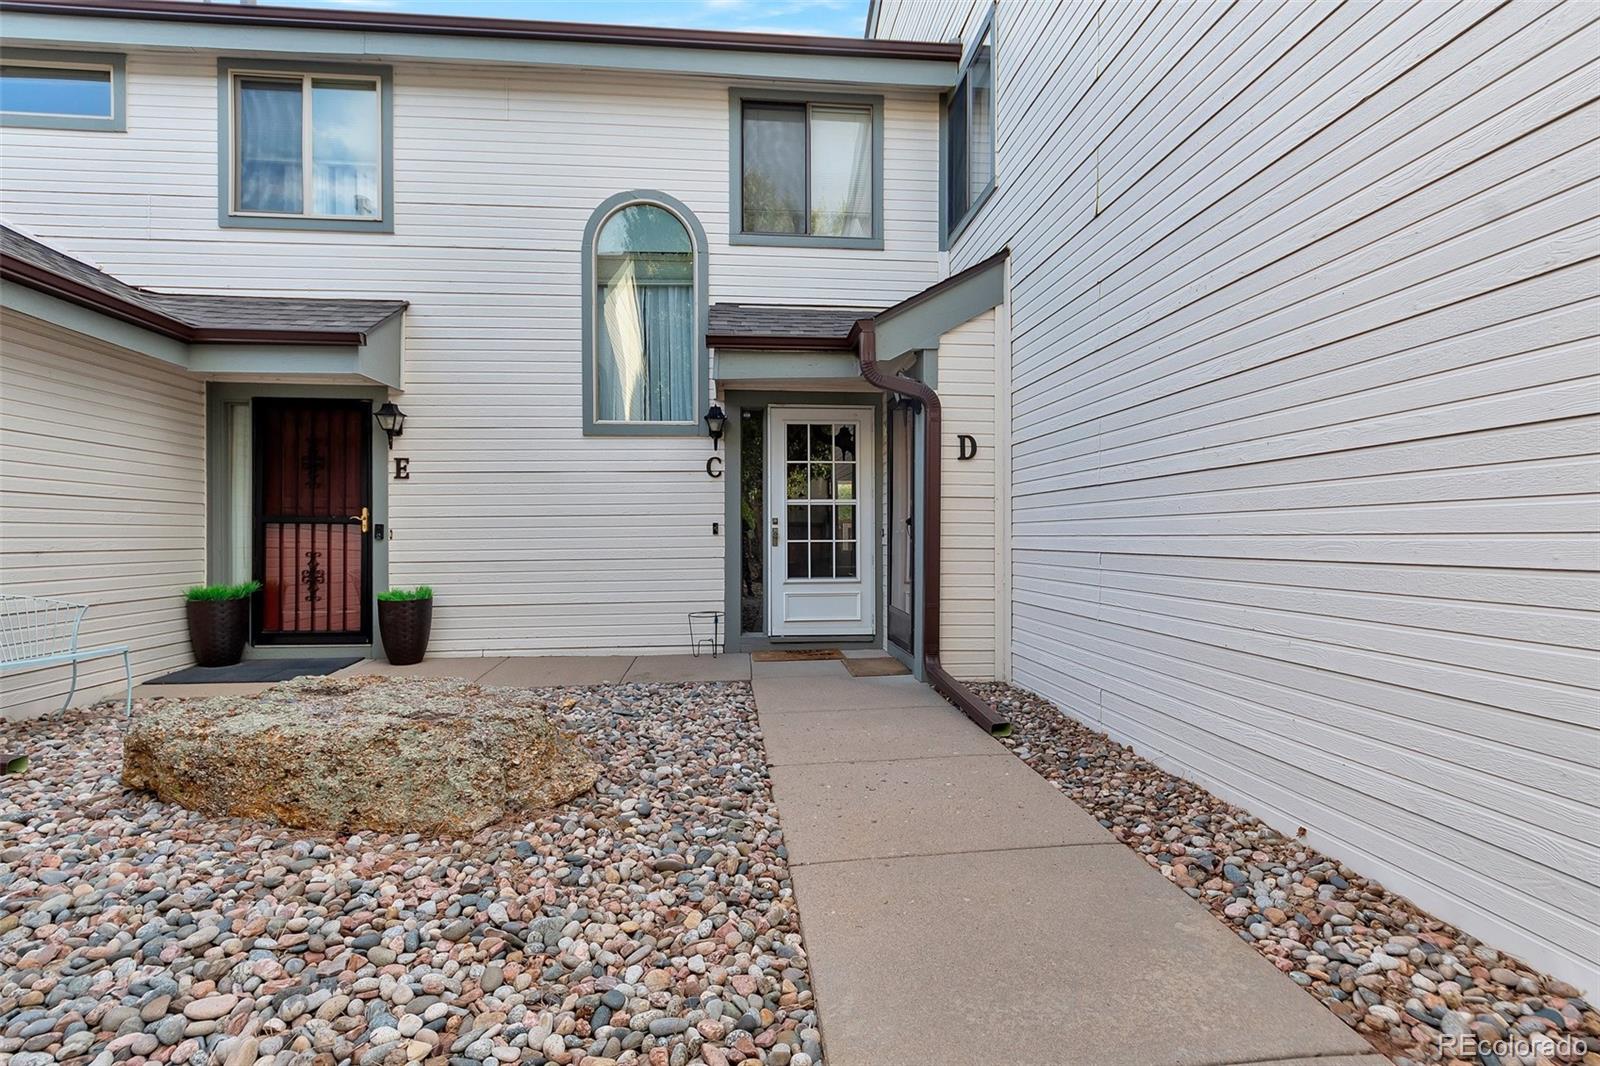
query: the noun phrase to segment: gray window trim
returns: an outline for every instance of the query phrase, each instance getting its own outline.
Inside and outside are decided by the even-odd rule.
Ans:
[[[884,245],[883,203],[884,191],[884,98],[880,95],[817,93],[749,87],[736,87],[730,90],[729,123],[730,130],[729,169],[729,243],[734,245],[841,248],[882,250]],[[842,237],[821,235],[749,233],[742,231],[742,114],[745,101],[799,104],[842,104],[869,107],[872,117],[873,186],[872,191],[872,235],[867,237]],[[807,150],[809,156],[809,123],[808,119]],[[809,187],[809,157],[807,161]]]
[[[581,291],[581,327],[582,431],[584,436],[690,437],[707,435],[708,431],[701,416],[709,405],[709,351],[705,342],[709,301],[706,233],[695,214],[684,203],[659,190],[640,189],[620,192],[609,197],[594,209],[585,227],[582,240]],[[595,417],[596,312],[594,293],[594,243],[602,224],[617,210],[636,203],[652,204],[670,211],[687,227],[695,251],[695,348],[698,364],[696,376],[695,419],[691,422],[626,422],[600,421]]]
[[[224,228],[233,228],[383,233],[394,233],[393,156],[393,94],[392,67],[385,65],[287,61],[231,57],[218,59],[218,144],[217,149],[218,225]],[[342,74],[375,78],[379,81],[382,177],[381,181],[382,217],[374,220],[235,214],[232,202],[232,129],[233,119],[232,82],[235,71],[267,71],[294,74]]]
[[[992,4],[963,56],[952,88],[941,98],[940,121],[939,210],[940,220],[940,250],[948,250],[977,216],[997,187],[996,145],[998,138],[998,34],[995,30],[996,5]],[[951,220],[948,216],[949,161],[948,152],[948,123],[950,104],[956,93],[971,91],[965,78],[986,35],[990,36],[990,74],[991,134],[989,143],[990,163],[990,178],[987,184],[975,193],[969,192],[969,206],[959,219]],[[969,96],[967,112],[970,121],[971,108]]]
[[[47,115],[18,112],[0,112],[0,126],[102,132],[126,132],[126,56],[119,53],[89,52],[71,50],[6,48],[4,59],[44,65],[54,61],[63,66],[107,66],[111,72],[111,113],[110,117],[92,116]]]

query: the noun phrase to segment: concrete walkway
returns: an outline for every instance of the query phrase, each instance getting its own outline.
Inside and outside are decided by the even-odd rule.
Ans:
[[[757,663],[753,684],[790,858],[829,1066],[902,1066],[991,1062],[1025,1066],[1227,1066],[1382,1066],[1368,1044],[1038,775],[922,684],[905,677],[851,679],[839,663]]]
[[[368,660],[340,672],[456,677],[491,684],[534,687],[644,681],[752,680],[787,843],[829,1066],[1245,1066],[1383,1066],[1368,1044],[1103,829],[1097,822],[925,686],[908,677],[853,678],[839,661],[753,662],[747,654],[719,656],[574,656],[442,658],[403,668]],[[202,695],[215,686],[145,686],[139,695]]]

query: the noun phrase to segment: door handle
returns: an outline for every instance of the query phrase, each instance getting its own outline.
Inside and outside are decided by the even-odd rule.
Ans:
[[[349,516],[348,522],[359,522],[361,531],[364,535],[370,531],[370,512],[368,507],[363,507],[359,515],[355,515]]]
[[[775,547],[779,545],[780,532],[779,531],[779,519],[775,517],[771,519],[771,545]]]

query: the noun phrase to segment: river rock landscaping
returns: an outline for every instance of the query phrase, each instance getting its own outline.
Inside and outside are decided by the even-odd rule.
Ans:
[[[1002,707],[1014,729],[1003,742],[1020,758],[1098,819],[1111,833],[1213,913],[1399,1066],[1425,1064],[1504,1066],[1575,1062],[1600,1066],[1600,1016],[1576,988],[1538,972],[1463,933],[1335,860],[1277,832],[1258,819],[1140,757],[1128,748],[1065,715],[1049,701],[1011,685],[974,686]]]
[[[740,683],[619,685],[538,690],[544,715],[580,739],[602,768],[594,790],[553,810],[458,838],[364,831],[344,836],[194,812],[123,787],[121,714],[108,707],[0,727],[0,748],[32,755],[27,774],[0,777],[0,1059],[11,1066],[170,1063],[258,1066],[563,1064],[820,1066],[822,1053],[786,858],[749,685]],[[482,689],[485,708],[528,699],[526,690]]]

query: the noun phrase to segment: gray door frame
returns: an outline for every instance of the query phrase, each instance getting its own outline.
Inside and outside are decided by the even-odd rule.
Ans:
[[[741,390],[725,388],[721,402],[728,419],[723,441],[725,496],[725,593],[724,618],[727,625],[726,649],[736,652],[829,648],[854,649],[878,649],[883,647],[887,600],[884,529],[886,497],[881,485],[886,429],[884,399],[878,392]],[[871,474],[876,490],[875,502],[875,589],[874,632],[869,636],[830,638],[816,637],[769,637],[765,634],[741,633],[741,566],[744,547],[740,529],[742,470],[742,413],[748,409],[764,409],[771,404],[868,408],[874,412],[876,460]]]
[[[391,397],[387,388],[381,386],[208,382],[206,400],[207,502],[206,506],[207,580],[214,583],[231,580],[227,567],[236,533],[228,507],[232,486],[227,434],[227,406],[265,398],[324,399],[362,399],[371,401],[375,408]],[[390,467],[387,436],[374,428],[371,438],[371,479],[372,521],[386,527],[383,541],[373,536],[369,542],[372,570],[370,612],[374,622],[371,643],[246,645],[246,659],[347,657],[358,655],[370,658],[382,653],[377,628],[376,595],[388,589],[389,508],[388,481]],[[243,475],[249,478],[254,457]]]

